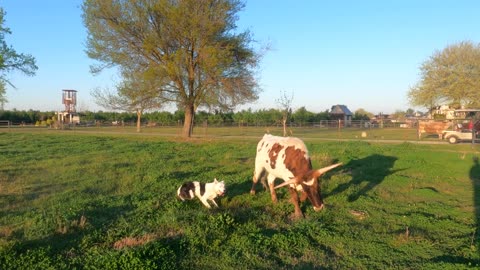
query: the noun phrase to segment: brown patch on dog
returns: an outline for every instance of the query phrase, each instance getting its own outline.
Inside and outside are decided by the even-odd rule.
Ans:
[[[276,165],[276,161],[278,157],[278,153],[285,147],[277,143],[275,143],[270,149],[270,150],[268,153],[270,161],[270,165],[272,169],[275,169]]]
[[[127,247],[131,247],[143,245],[155,239],[154,235],[149,234],[138,237],[126,237],[122,239],[115,242],[113,246],[114,248],[118,250]]]
[[[304,181],[303,176],[312,169],[311,161],[310,159],[306,159],[305,156],[306,152],[296,148],[295,146],[290,146],[285,149],[285,154],[286,156],[284,160],[284,163],[287,169],[291,171],[294,176],[301,176]]]

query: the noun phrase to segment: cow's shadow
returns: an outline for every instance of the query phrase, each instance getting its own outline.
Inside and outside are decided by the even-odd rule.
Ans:
[[[249,193],[253,183],[251,178],[246,178],[245,180],[241,182],[233,183],[226,184],[226,190],[227,195],[229,198],[233,198],[240,195],[245,195],[243,194]]]
[[[387,176],[400,170],[392,170],[394,164],[397,159],[396,157],[375,154],[364,158],[352,160],[343,168],[351,174],[352,178],[349,182],[343,183],[334,188],[330,193],[326,194],[326,197],[342,193],[350,189],[354,190],[350,195],[349,193],[347,200],[351,202],[355,201],[362,196],[364,196],[371,190],[381,183]]]

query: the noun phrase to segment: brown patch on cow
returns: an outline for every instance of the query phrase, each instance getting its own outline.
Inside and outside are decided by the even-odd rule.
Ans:
[[[424,122],[426,121],[419,121],[418,126],[418,131],[417,129],[418,134],[417,134],[419,139],[420,138],[422,133],[433,134],[437,134],[441,139],[441,135],[443,131],[449,128],[452,124],[451,122],[446,122],[430,121]]]
[[[143,245],[151,241],[155,238],[153,235],[148,234],[140,237],[126,237],[115,242],[113,246],[116,249],[121,249],[125,247],[131,247]]]
[[[301,176],[303,180],[305,174],[306,174],[312,169],[311,160],[306,158],[305,157],[306,152],[293,146],[290,146],[285,149],[285,156],[284,163],[287,169],[291,171],[294,176]]]
[[[276,161],[278,157],[279,152],[285,147],[277,143],[275,143],[270,149],[268,153],[270,161],[270,165],[272,169],[275,169],[276,165]]]

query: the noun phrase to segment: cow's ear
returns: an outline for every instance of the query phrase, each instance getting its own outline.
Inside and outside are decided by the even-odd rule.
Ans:
[[[215,177],[214,179],[214,183],[217,183],[218,181]]]

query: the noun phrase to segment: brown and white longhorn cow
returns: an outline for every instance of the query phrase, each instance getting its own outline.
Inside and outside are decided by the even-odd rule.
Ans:
[[[430,120],[432,121],[419,121],[418,124],[417,135],[418,139],[420,139],[423,133],[431,134],[435,134],[439,136],[437,137],[441,140],[443,131],[449,128],[452,124],[451,122],[435,121]]]
[[[318,170],[312,170],[312,166],[308,151],[304,143],[301,139],[293,137],[281,137],[265,134],[258,144],[255,163],[255,169],[253,179],[253,184],[250,193],[255,195],[255,187],[259,179],[266,177],[273,202],[277,202],[277,197],[274,189],[285,186],[289,186],[289,190],[292,202],[295,208],[294,218],[304,217],[300,208],[297,191],[301,192],[300,200],[303,201],[308,198],[312,204],[315,211],[321,210],[324,206],[320,190],[318,178],[328,171],[341,165],[341,162]],[[286,182],[274,187],[274,181],[278,177]]]

